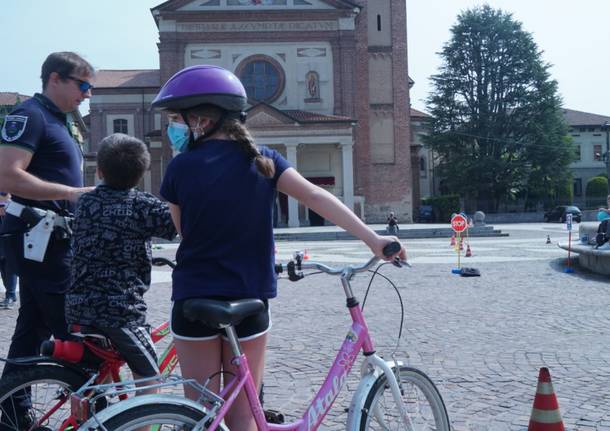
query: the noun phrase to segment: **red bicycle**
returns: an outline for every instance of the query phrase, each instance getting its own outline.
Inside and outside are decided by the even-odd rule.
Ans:
[[[72,430],[78,428],[77,421],[71,416],[70,395],[86,384],[121,383],[120,369],[126,363],[107,338],[94,328],[72,325],[70,331],[79,341],[52,340],[44,342],[41,348],[41,356],[4,360],[21,366],[16,370],[0,379],[0,431],[11,430],[49,431],[54,430]],[[174,345],[170,341],[159,358],[160,375],[169,375],[177,365],[177,357]],[[169,322],[165,322],[152,330],[151,335],[153,342],[157,343],[170,333]],[[173,268],[175,264],[166,258],[153,258],[153,265],[158,266],[168,265]],[[97,410],[103,409],[109,400],[101,398],[95,406]],[[128,395],[120,394],[117,399],[125,399]]]

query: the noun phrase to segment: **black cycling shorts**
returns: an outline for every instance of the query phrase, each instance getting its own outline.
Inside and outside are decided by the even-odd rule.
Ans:
[[[226,335],[224,329],[210,327],[201,322],[193,322],[186,319],[183,312],[183,305],[186,300],[178,300],[173,303],[170,324],[171,331],[175,339],[197,341],[211,340],[223,336],[226,340]],[[257,314],[248,317],[238,324],[235,328],[239,341],[247,341],[258,337],[269,331],[272,325],[271,320],[268,300],[262,299],[265,306],[265,310]],[[234,300],[236,298],[218,297],[209,297],[209,299],[224,301]]]
[[[142,377],[152,377],[159,374],[158,362],[155,348],[148,327],[138,327],[136,328],[97,328],[106,336],[110,339],[114,347],[117,349],[132,371]]]

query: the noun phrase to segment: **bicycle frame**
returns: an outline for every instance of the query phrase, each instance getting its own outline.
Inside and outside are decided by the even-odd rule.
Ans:
[[[352,273],[343,273],[341,279],[348,298],[348,306],[353,323],[344,340],[336,356],[324,382],[307,408],[302,418],[294,422],[286,424],[271,424],[266,421],[249,368],[247,359],[243,353],[233,358],[232,363],[237,366],[237,375],[223,389],[220,394],[225,401],[208,430],[215,430],[231,407],[241,390],[245,390],[253,415],[259,431],[312,431],[317,429],[330,409],[341,390],[360,350],[365,354],[367,363],[380,368],[382,372],[386,374],[391,387],[392,393],[401,409],[401,415],[408,429],[411,429],[411,423],[400,402],[401,397],[399,385],[393,372],[386,362],[374,353],[374,346],[369,334],[368,328],[360,306],[353,296],[349,283]],[[226,331],[234,351],[239,351],[236,336]]]
[[[178,362],[175,345],[172,341],[159,357],[159,367],[161,375],[169,375],[175,368]],[[151,336],[153,343],[156,343],[170,334],[170,329],[169,322],[164,322],[164,323],[155,328],[151,332]]]
[[[92,417],[84,426],[103,427],[103,423],[122,411],[140,406],[164,403],[183,405],[198,409],[204,416],[192,430],[197,431],[204,430],[213,431],[222,426],[222,421],[243,389],[246,394],[250,408],[259,431],[316,431],[332,406],[345,383],[347,376],[356,360],[358,353],[362,350],[365,357],[362,383],[372,384],[371,379],[385,373],[392,395],[400,411],[400,415],[407,429],[412,430],[412,425],[401,399],[401,387],[393,369],[398,367],[399,363],[385,361],[375,353],[373,343],[359,303],[354,296],[349,281],[355,273],[365,271],[377,262],[378,258],[372,258],[367,264],[357,267],[348,267],[344,269],[337,269],[310,262],[302,266],[308,269],[318,269],[330,274],[341,275],[341,280],[347,299],[347,304],[352,320],[352,324],[322,385],[301,418],[291,423],[283,424],[267,423],[250,370],[246,356],[241,351],[234,326],[224,328],[233,352],[232,364],[236,367],[235,377],[229,381],[218,395],[212,393],[212,399],[206,399],[207,388],[202,388],[200,402],[210,402],[213,410],[208,410],[201,404],[179,397],[163,395],[148,395],[132,398],[124,404],[118,403],[108,409],[103,410],[98,417]],[[363,397],[361,384],[354,395],[351,406],[355,406]],[[299,278],[299,274],[294,273],[294,266],[287,266],[291,281]],[[187,383],[191,380],[178,379],[170,384]],[[353,421],[352,411],[347,422]]]
[[[349,309],[354,321],[339,351],[336,356],[325,380],[316,395],[307,408],[302,418],[289,424],[268,424],[265,419],[264,413],[257,396],[257,390],[251,377],[246,357],[243,353],[238,357],[233,357],[233,363],[237,365],[238,372],[236,377],[229,382],[223,389],[219,395],[226,400],[209,429],[214,430],[220,423],[226,413],[230,409],[241,390],[245,389],[257,426],[259,430],[282,431],[303,431],[316,430],[330,409],[341,390],[361,348],[366,352],[372,352],[372,343],[359,306]]]
[[[125,363],[115,351],[109,351],[104,349],[85,339],[84,344],[97,356],[103,360],[98,372],[93,379],[93,384],[103,384],[109,376],[115,384],[121,383],[122,380],[119,371]],[[177,356],[175,346],[173,342],[169,344],[160,357],[159,362],[160,373],[165,376],[169,375],[177,365]],[[74,429],[78,428],[77,416],[82,416],[82,409],[87,407],[72,403],[71,410],[71,415],[65,420],[59,430]],[[170,332],[169,322],[165,322],[152,330],[151,334],[152,342],[156,343],[167,336]],[[59,397],[58,403],[54,406],[38,420],[37,426],[42,426],[48,418],[66,402],[68,397]],[[117,397],[122,401],[128,398],[127,393],[120,393]],[[91,382],[87,382],[87,387]]]

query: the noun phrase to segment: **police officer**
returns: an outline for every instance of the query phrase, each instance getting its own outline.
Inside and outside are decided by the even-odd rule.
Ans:
[[[70,113],[76,110],[82,101],[91,96],[91,80],[94,74],[94,68],[77,54],[70,52],[57,52],[49,55],[42,66],[41,75],[43,92],[17,106],[5,119],[0,135],[0,190],[10,193],[13,200],[19,204],[44,210],[51,210],[63,216],[73,212],[76,201],[81,194],[93,188],[83,187],[83,164],[82,149],[74,137],[76,133]],[[3,234],[11,234],[8,242],[13,259],[11,263],[20,277],[20,309],[8,356],[12,358],[36,355],[42,341],[52,334],[60,339],[68,336],[64,313],[64,293],[71,283],[70,264],[71,253],[69,238],[61,238],[57,235],[52,236],[42,263],[24,258],[23,236],[26,226],[22,218],[8,215],[2,226]],[[7,363],[4,368],[3,375],[10,373],[15,366]]]

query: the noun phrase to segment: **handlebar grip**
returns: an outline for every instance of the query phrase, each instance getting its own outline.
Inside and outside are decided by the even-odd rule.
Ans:
[[[48,340],[46,340],[42,342],[40,349],[40,354],[43,356],[52,356],[54,351],[55,344],[54,341]]]
[[[400,243],[395,241],[395,242],[390,243],[385,246],[382,251],[385,257],[389,257],[395,254],[400,251],[401,247]]]

